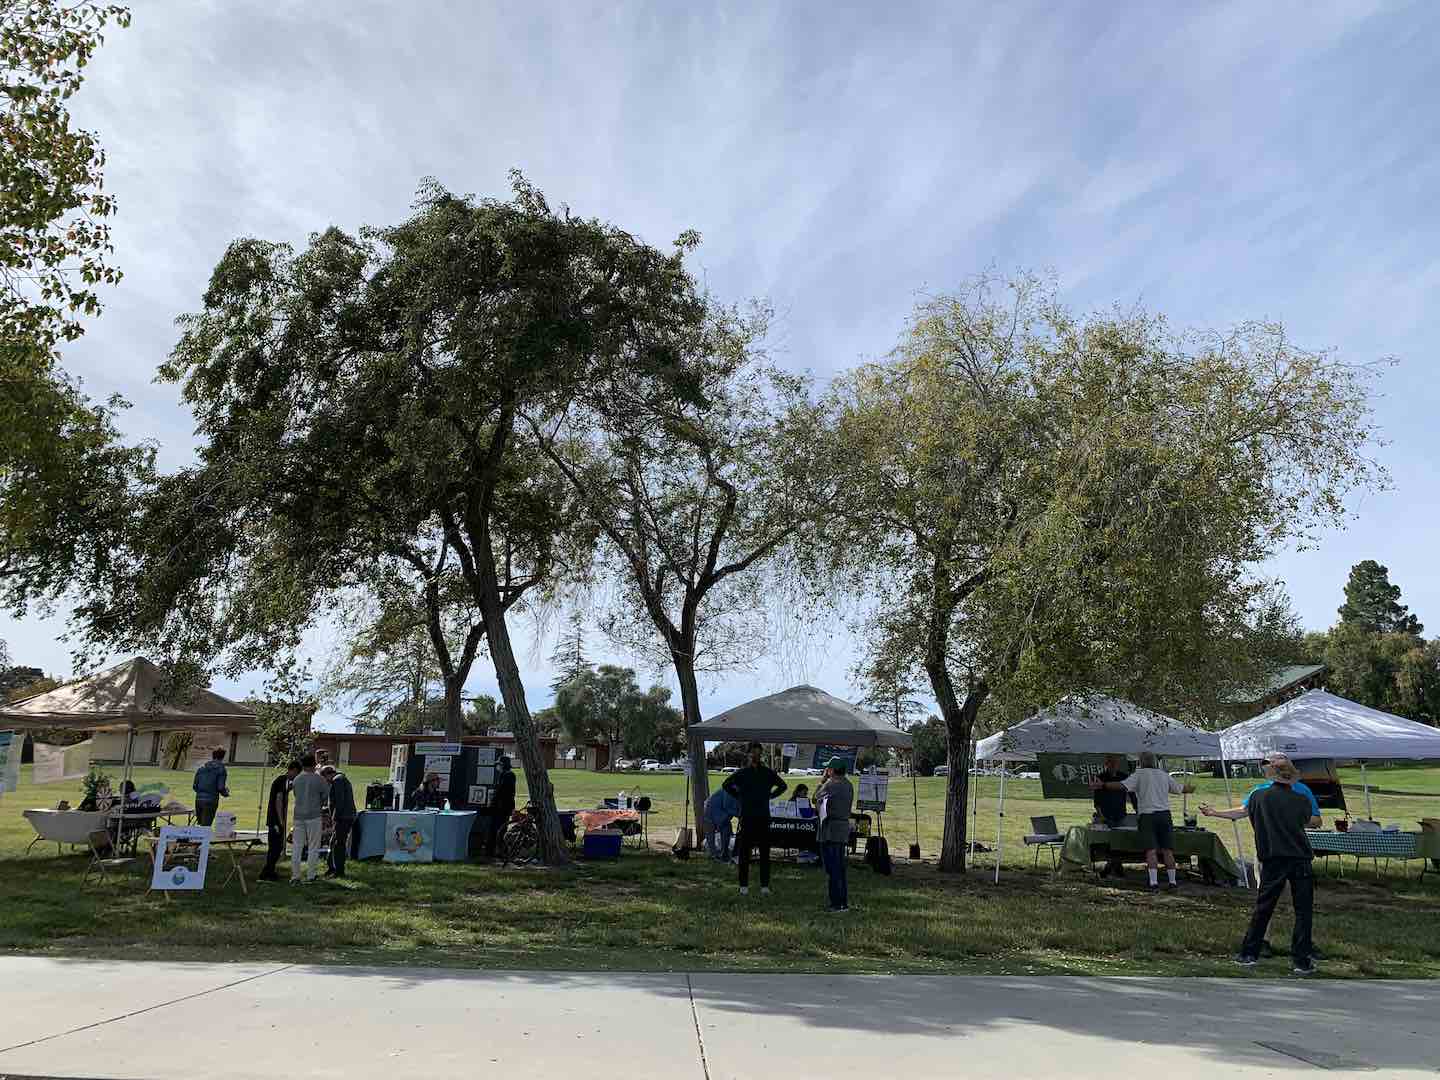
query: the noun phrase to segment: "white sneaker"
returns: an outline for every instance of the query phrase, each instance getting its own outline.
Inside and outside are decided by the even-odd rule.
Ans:
[[[740,895],[745,896],[749,895],[749,886],[740,886],[739,891]]]
[[[761,895],[768,897],[771,893],[770,887],[761,887]]]

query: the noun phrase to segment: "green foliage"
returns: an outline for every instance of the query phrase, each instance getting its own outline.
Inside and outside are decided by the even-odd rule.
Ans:
[[[556,670],[556,677],[550,688],[557,693],[565,683],[577,678],[593,668],[585,654],[584,622],[582,612],[577,608],[572,610],[560,639],[549,658],[551,666]]]
[[[960,294],[924,301],[894,356],[836,381],[829,399],[837,498],[818,577],[824,591],[873,597],[877,649],[896,673],[925,672],[947,725],[952,776],[942,868],[964,867],[966,757],[980,707],[992,694],[1014,709],[1041,705],[1076,689],[1102,690],[1199,719],[1218,719],[1222,696],[1232,687],[1256,684],[1277,639],[1295,636],[1283,592],[1253,576],[1253,568],[1285,542],[1304,542],[1341,519],[1348,491],[1384,480],[1363,452],[1371,431],[1363,372],[1293,346],[1279,325],[1247,324],[1224,335],[1176,335],[1160,318],[1135,310],[1079,319],[1061,307],[1052,289],[1030,277],[1004,283],[981,277]]]
[[[931,776],[936,766],[946,763],[948,759],[948,737],[945,723],[940,717],[932,715],[911,730],[913,741],[913,766],[919,776]]]
[[[99,802],[102,798],[108,798],[113,794],[112,777],[97,765],[92,765],[81,781],[82,789],[82,799],[77,808],[82,811],[93,812],[97,810]]]
[[[313,741],[311,730],[315,704],[306,702],[271,699],[247,701],[256,713],[256,740],[266,750],[271,763],[283,763],[299,758],[311,748]]]
[[[194,743],[194,733],[190,731],[176,731],[168,733],[161,746],[161,760],[164,768],[172,770],[178,770],[183,768],[188,759]]]
[[[1341,623],[1356,626],[1366,631],[1379,634],[1401,634],[1417,636],[1424,630],[1416,615],[1409,614],[1406,606],[1399,603],[1400,588],[1389,581],[1388,568],[1373,560],[1365,560],[1352,566],[1345,588],[1345,601],[1338,610]]]
[[[554,710],[567,737],[574,743],[602,742],[612,747],[611,764],[622,752],[631,756],[671,755],[683,745],[683,719],[680,713],[669,705],[670,691],[659,686],[642,692],[632,669],[611,665],[601,665],[598,669],[586,672],[562,686],[555,701]]]

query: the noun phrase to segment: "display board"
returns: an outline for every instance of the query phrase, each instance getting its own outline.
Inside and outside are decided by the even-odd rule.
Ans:
[[[402,863],[428,863],[434,861],[434,850],[436,814],[423,812],[390,813],[386,818],[386,827],[384,861]]]
[[[453,755],[446,753],[425,753],[424,758],[424,772],[437,774],[439,781],[439,790],[447,794],[451,789],[451,778]]]
[[[409,758],[410,748],[406,743],[394,743],[392,747],[389,782],[398,787],[403,788],[406,782],[406,770]]]
[[[155,850],[151,884],[151,889],[165,891],[197,891],[203,889],[208,862],[212,829],[205,826],[178,826],[166,825],[161,828]]]
[[[1092,800],[1093,794],[1088,783],[1104,772],[1105,754],[1037,753],[1036,758],[1042,785],[1042,797],[1046,799],[1077,799]]]
[[[853,774],[855,770],[855,764],[859,751],[858,747],[847,747],[816,744],[814,758],[814,768],[824,768],[829,766],[831,759],[837,757],[845,761],[848,773]]]
[[[19,784],[20,759],[22,755],[23,737],[12,731],[0,731],[0,794],[16,791]]]
[[[868,810],[881,812],[885,810],[888,797],[889,776],[863,775],[858,776],[857,807],[861,810]]]
[[[462,747],[461,743],[441,742],[417,742],[414,747],[415,753],[423,756],[428,755],[457,755],[461,753]]]

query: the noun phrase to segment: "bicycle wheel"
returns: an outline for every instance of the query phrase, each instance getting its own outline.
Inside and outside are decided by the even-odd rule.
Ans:
[[[539,849],[538,831],[533,822],[526,821],[507,830],[502,842],[503,863],[522,864],[532,862],[537,858]]]

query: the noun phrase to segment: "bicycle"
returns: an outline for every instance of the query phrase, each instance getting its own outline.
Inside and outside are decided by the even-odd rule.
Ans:
[[[513,811],[498,844],[502,866],[511,864],[522,865],[537,861],[540,849],[538,827],[533,812],[533,804],[528,803],[522,810]]]

